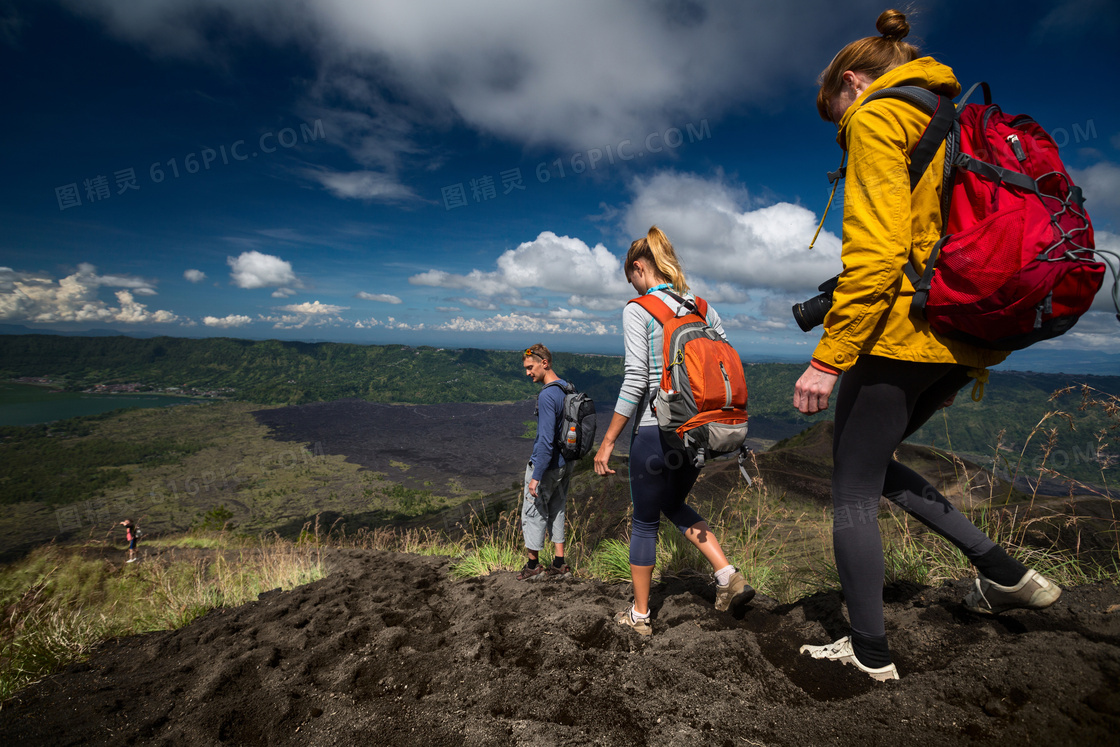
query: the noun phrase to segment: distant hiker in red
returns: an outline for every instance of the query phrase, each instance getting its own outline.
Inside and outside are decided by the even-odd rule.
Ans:
[[[128,548],[129,558],[126,562],[131,563],[137,560],[136,551],[137,539],[138,539],[136,526],[131,519],[127,519],[120,522],[120,525],[125,526],[126,536],[128,543]]]
[[[723,611],[750,601],[755,592],[727,558],[707,522],[685,502],[701,470],[687,456],[684,449],[666,438],[649,406],[662,378],[664,333],[661,324],[639,303],[626,303],[623,314],[624,350],[624,379],[612,419],[593,462],[596,473],[604,476],[616,473],[608,465],[614,446],[632,418],[636,421],[631,433],[629,456],[630,489],[633,506],[630,546],[630,565],[634,597],[633,605],[615,616],[615,621],[642,635],[652,635],[649,600],[655,563],[657,535],[662,512],[712,565],[716,584],[716,609]],[[696,304],[674,250],[666,235],[654,225],[645,237],[632,242],[624,264],[625,277],[639,295],[654,295],[676,313],[686,301]],[[724,337],[719,314],[708,304],[706,321],[720,337]]]
[[[1005,354],[942,337],[909,310],[915,291],[902,266],[910,262],[922,273],[942,232],[940,201],[945,146],[939,148],[930,167],[911,188],[908,171],[911,153],[931,118],[908,100],[868,96],[888,87],[915,86],[953,97],[961,91],[952,70],[903,41],[910,28],[903,13],[888,9],[877,20],[880,37],[867,37],[845,46],[821,75],[817,106],[821,118],[838,126],[837,141],[847,153],[841,273],[823,322],[825,330],[808,367],[795,385],[793,405],[806,415],[824,411],[837,381],[832,492],[834,508],[833,535],[836,564],[849,614],[851,633],[828,645],[802,645],[801,653],[853,665],[877,680],[898,679],[886,638],[883,613],[884,556],[877,520],[880,497],[884,495],[955,545],[978,568],[979,576],[963,604],[973,612],[993,614],[1016,608],[1042,609],[1056,602],[1062,590],[1000,548],[914,471],[894,460],[894,451],[940,408],[948,405],[970,378],[986,379],[986,367],[1000,362]]]
[[[537,433],[531,458],[525,472],[522,511],[522,530],[529,561],[516,577],[520,580],[528,580],[543,574],[549,577],[561,577],[571,572],[564,559],[565,519],[567,495],[572,470],[558,448],[567,383],[552,370],[552,353],[542,344],[536,344],[524,350],[523,365],[527,376],[536,383],[545,385],[537,398]],[[548,535],[554,544],[554,555],[551,567],[547,568],[539,564],[539,553]]]

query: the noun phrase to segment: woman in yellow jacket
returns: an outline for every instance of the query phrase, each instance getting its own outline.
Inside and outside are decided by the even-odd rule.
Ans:
[[[833,451],[834,543],[836,562],[849,614],[852,633],[829,645],[801,647],[802,653],[851,664],[879,680],[898,679],[885,636],[882,601],[884,561],[877,521],[879,496],[886,496],[958,547],[979,570],[979,578],[963,603],[974,612],[997,613],[1013,608],[1046,608],[1058,598],[1061,589],[1008,555],[916,473],[892,459],[897,447],[982,369],[1001,361],[1004,355],[937,336],[924,321],[909,314],[914,288],[902,270],[908,261],[921,273],[942,230],[940,199],[944,146],[911,192],[908,173],[909,155],[929,121],[929,116],[905,101],[890,97],[864,103],[870,93],[894,86],[919,86],[954,98],[961,89],[950,68],[929,57],[918,58],[918,49],[902,40],[910,30],[904,14],[888,9],[876,23],[881,36],[864,38],[845,46],[821,75],[817,105],[822,118],[838,125],[838,142],[848,153],[844,207],[841,274],[824,325],[824,333],[808,368],[795,385],[794,406],[807,415],[824,410],[838,380]]]

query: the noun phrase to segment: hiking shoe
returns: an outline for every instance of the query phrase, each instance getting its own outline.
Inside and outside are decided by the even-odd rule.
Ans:
[[[1028,570],[1015,586],[1008,587],[999,585],[981,575],[974,582],[974,588],[963,600],[964,606],[970,611],[983,614],[995,614],[1014,609],[1043,609],[1053,604],[1061,595],[1061,588],[1050,582],[1034,570]]]
[[[542,565],[539,565],[534,568],[529,568],[527,564],[517,575],[517,580],[529,580],[546,572],[546,568]]]
[[[814,659],[828,659],[851,665],[879,681],[898,680],[899,676],[896,667],[893,663],[887,666],[879,668],[873,668],[867,667],[860,663],[854,654],[849,636],[846,636],[830,644],[822,645],[804,645],[800,647],[799,653],[808,653]]]
[[[624,611],[618,613],[614,616],[614,620],[619,624],[629,626],[640,635],[647,636],[652,635],[652,626],[649,618],[635,619],[632,614],[632,607]]]
[[[755,595],[755,589],[750,586],[739,571],[735,571],[730,578],[727,586],[716,585],[715,609],[719,611],[726,611],[733,607],[738,607],[749,602]]]
[[[571,572],[570,568],[566,563],[559,567],[551,566],[546,570],[545,574],[548,579],[558,579],[568,577]]]

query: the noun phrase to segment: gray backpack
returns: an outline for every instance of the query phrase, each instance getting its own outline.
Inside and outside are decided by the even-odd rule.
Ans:
[[[580,459],[591,451],[596,433],[596,422],[594,402],[586,393],[576,391],[573,385],[564,386],[558,381],[554,381],[544,386],[557,386],[565,392],[564,403],[560,420],[559,438],[556,444],[560,454],[569,462]],[[539,415],[539,406],[534,415]]]

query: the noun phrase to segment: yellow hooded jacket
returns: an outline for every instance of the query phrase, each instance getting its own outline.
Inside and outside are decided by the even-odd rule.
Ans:
[[[824,321],[824,334],[812,357],[841,371],[849,369],[863,353],[904,361],[964,364],[976,369],[994,365],[1006,358],[1005,352],[981,349],[934,334],[924,320],[909,311],[914,289],[902,270],[909,260],[921,275],[942,230],[940,202],[944,159],[944,144],[911,194],[908,172],[910,153],[928,124],[930,117],[910,103],[891,97],[862,104],[869,94],[888,87],[916,85],[953,98],[961,88],[950,68],[927,56],[900,66],[877,78],[846,112],[839,125],[838,143],[849,152],[845,181],[842,255],[843,270],[833,296],[834,302]]]

